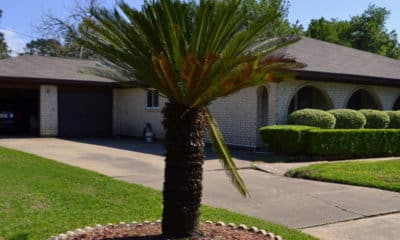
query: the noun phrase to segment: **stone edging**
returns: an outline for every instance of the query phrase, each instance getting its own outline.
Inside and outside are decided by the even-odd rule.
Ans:
[[[92,227],[86,227],[83,229],[76,229],[73,231],[68,231],[59,235],[48,238],[48,240],[67,240],[65,239],[88,233],[92,232],[91,231],[103,229],[109,227],[126,227],[141,226],[147,224],[154,225],[152,224],[157,224],[161,223],[161,219],[156,221],[144,221],[140,223],[134,221],[130,223],[121,222],[118,224],[114,224],[110,223],[103,226],[103,225],[98,224]],[[258,233],[269,237],[274,240],[283,240],[281,236],[276,235],[263,229],[259,229],[256,227],[247,227],[246,225],[242,224],[237,225],[233,223],[229,223],[227,224],[221,221],[214,223],[211,221],[205,221],[205,224],[214,224],[217,226],[226,226],[235,229],[241,229],[246,231]]]

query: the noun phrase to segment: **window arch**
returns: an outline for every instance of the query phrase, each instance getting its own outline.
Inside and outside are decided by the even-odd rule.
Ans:
[[[310,86],[307,86],[300,89],[295,93],[290,102],[288,110],[288,114],[300,109],[309,108],[325,110],[331,109],[333,107],[329,97],[320,90],[314,87]]]
[[[365,90],[361,89],[359,89],[352,94],[347,103],[346,108],[358,110],[361,109],[381,109],[381,106],[379,102],[376,97],[375,97],[369,92]]]

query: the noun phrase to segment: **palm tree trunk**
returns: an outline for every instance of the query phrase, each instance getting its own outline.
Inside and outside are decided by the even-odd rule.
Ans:
[[[207,113],[204,108],[197,109],[189,108],[171,100],[166,105],[163,111],[164,117],[163,125],[166,130],[165,145],[167,151],[166,156],[165,174],[164,178],[163,201],[164,205],[162,227],[163,235],[168,238],[182,238],[195,236],[198,232],[199,216],[199,209],[201,201],[202,189],[202,181],[204,157],[204,131],[207,125]]]

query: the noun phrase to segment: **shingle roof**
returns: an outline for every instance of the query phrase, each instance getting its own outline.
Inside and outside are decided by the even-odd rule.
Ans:
[[[66,81],[81,81],[99,83],[113,83],[114,81],[104,77],[97,76],[91,72],[91,70],[100,67],[99,62],[90,60],[73,59],[53,57],[33,56],[19,56],[17,57],[0,60],[0,77],[26,78],[41,79],[68,80]]]
[[[279,50],[290,56],[295,57],[297,61],[304,63],[308,66],[297,71],[303,74],[303,78],[308,78],[314,76],[316,81],[325,75],[327,81],[335,81],[340,75],[340,81],[355,81],[363,83],[380,83],[388,85],[396,84],[400,86],[400,61],[375,54],[322,41],[306,37],[302,37],[299,41],[283,49]],[[96,69],[103,68],[99,62],[90,60],[72,59],[53,57],[31,56],[20,56],[18,57],[0,60],[0,78],[9,77],[16,78],[39,79],[48,79],[80,82],[104,83],[111,84],[115,82],[111,78],[103,77],[94,74]],[[314,75],[318,72],[318,76]]]
[[[367,77],[385,78],[400,81],[400,61],[394,59],[363,51],[334,44],[306,37],[302,37],[299,41],[281,50],[286,54],[296,58],[297,61],[307,64],[307,66],[299,71],[304,71],[337,74],[351,75]]]

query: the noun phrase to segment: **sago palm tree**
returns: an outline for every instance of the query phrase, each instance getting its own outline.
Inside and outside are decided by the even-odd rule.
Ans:
[[[166,131],[165,138],[166,155],[165,178],[163,190],[163,215],[162,225],[163,237],[178,238],[194,236],[198,232],[199,210],[201,201],[204,152],[204,135],[207,128],[214,148],[219,155],[222,163],[233,183],[245,197],[248,193],[225,144],[216,122],[208,109],[208,105],[217,98],[227,96],[242,89],[261,85],[284,77],[293,68],[299,65],[292,59],[279,55],[270,55],[273,51],[294,41],[278,39],[266,40],[265,35],[276,16],[269,15],[258,19],[249,19],[247,11],[240,0],[202,0],[198,3],[188,3],[176,0],[159,0],[145,3],[141,10],[136,10],[123,3],[118,3],[118,10],[94,9],[93,20],[86,20],[81,27],[82,43],[128,77],[133,77],[145,83],[147,87],[159,90],[160,94],[167,97],[168,101],[163,110],[163,125]]]

